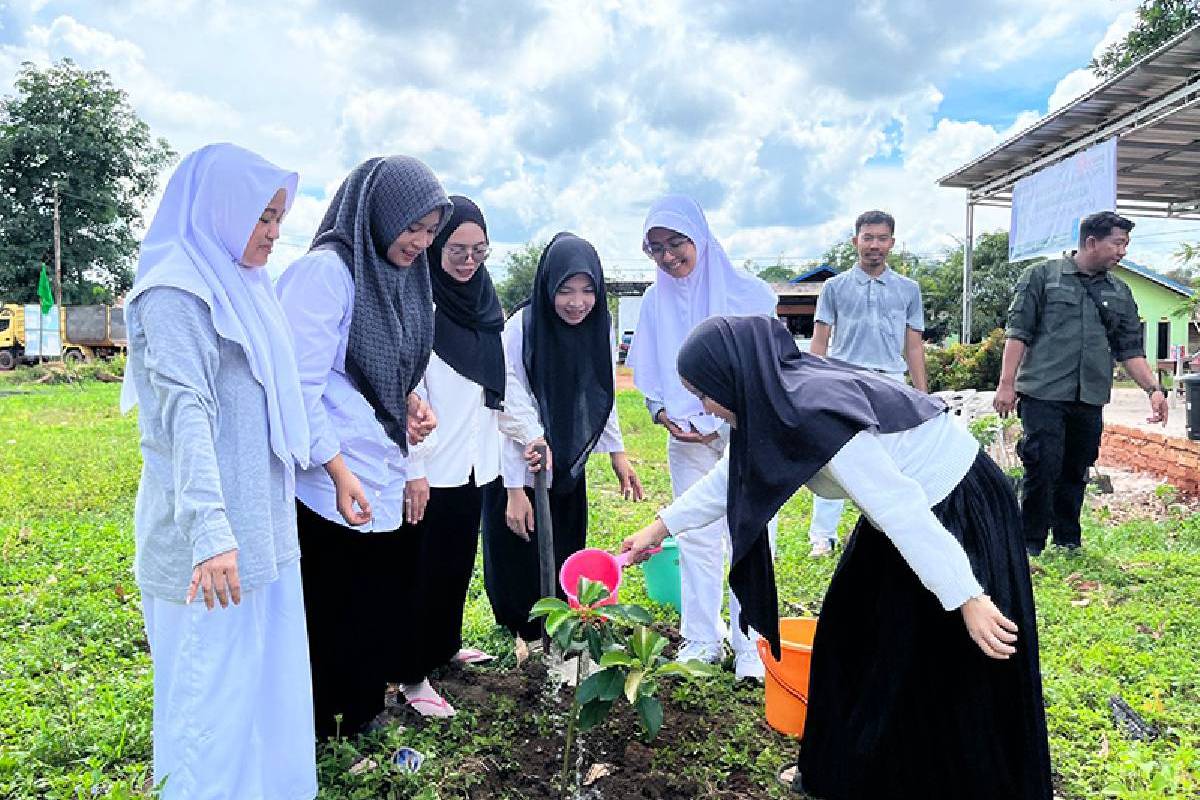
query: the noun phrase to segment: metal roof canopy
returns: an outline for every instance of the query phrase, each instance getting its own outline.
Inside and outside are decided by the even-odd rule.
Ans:
[[[963,342],[969,341],[974,206],[1011,207],[1012,187],[1020,179],[1114,136],[1119,137],[1117,148],[1117,211],[1134,216],[1200,218],[1200,24],[1186,30],[1130,67],[981,156],[938,180],[940,187],[967,188],[966,228],[963,293]]]

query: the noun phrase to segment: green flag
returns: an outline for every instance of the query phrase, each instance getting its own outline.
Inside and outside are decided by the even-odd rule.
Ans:
[[[44,315],[48,313],[54,305],[54,299],[50,281],[48,277],[45,265],[42,263],[38,285],[37,293],[40,300],[41,308],[41,313]]]

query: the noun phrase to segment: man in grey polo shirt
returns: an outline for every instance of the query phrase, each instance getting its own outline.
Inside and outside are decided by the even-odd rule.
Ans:
[[[818,298],[811,353],[841,360],[880,373],[904,383],[906,370],[914,387],[927,392],[926,370],[923,341],[924,319],[920,288],[916,282],[891,270],[886,259],[894,244],[895,220],[890,214],[876,210],[862,213],[856,220],[853,243],[860,259],[852,268],[826,281]],[[837,541],[837,527],[845,502],[814,497],[813,510],[809,533],[813,558],[829,554]]]

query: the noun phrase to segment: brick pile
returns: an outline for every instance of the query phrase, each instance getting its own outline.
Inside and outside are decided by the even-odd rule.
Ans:
[[[1184,493],[1192,495],[1200,495],[1200,441],[1171,437],[1137,428],[1111,424],[1105,426],[1101,442],[1100,456],[1098,462],[1102,466],[1119,467],[1137,472],[1148,473],[1174,486]]]

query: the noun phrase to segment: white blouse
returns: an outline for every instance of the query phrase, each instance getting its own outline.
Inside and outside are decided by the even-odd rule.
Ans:
[[[354,297],[354,283],[349,271],[335,252],[315,249],[293,263],[277,281],[276,290],[292,330],[302,390],[308,413],[312,439],[310,469],[297,471],[296,495],[305,505],[328,520],[345,525],[336,507],[336,488],[322,466],[340,452],[349,468],[360,480],[371,504],[374,519],[354,529],[364,531],[393,531],[403,525],[404,489],[407,478],[420,476],[415,468],[410,469],[403,452],[386,434],[373,409],[345,372],[345,361]]]
[[[500,411],[485,407],[483,387],[464,377],[433,352],[425,374],[415,391],[432,406],[437,418],[437,427],[421,445],[410,447],[409,464],[411,472],[425,474],[432,488],[451,488],[466,485],[474,471],[476,485],[481,487],[499,476],[502,441],[499,424]]]
[[[499,427],[504,436],[501,468],[505,488],[516,488],[533,485],[533,473],[529,471],[523,454],[528,443],[543,436],[544,432],[537,403],[531,391],[523,359],[523,318],[527,308],[522,308],[507,321],[502,336],[506,361],[506,380],[504,409],[499,416]],[[592,452],[604,453],[624,452],[615,399],[605,427]],[[553,473],[551,469],[549,476],[552,485]],[[613,365],[615,385],[615,359]]]
[[[884,435],[862,430],[807,482],[808,489],[824,498],[850,498],[876,527],[888,536],[925,587],[935,594],[945,609],[950,611],[983,592],[961,545],[933,514],[931,508],[946,498],[970,470],[980,446],[967,430],[955,424],[948,414],[940,414],[913,429]],[[729,460],[728,450],[712,470],[658,515],[672,535],[702,527],[726,514]]]

